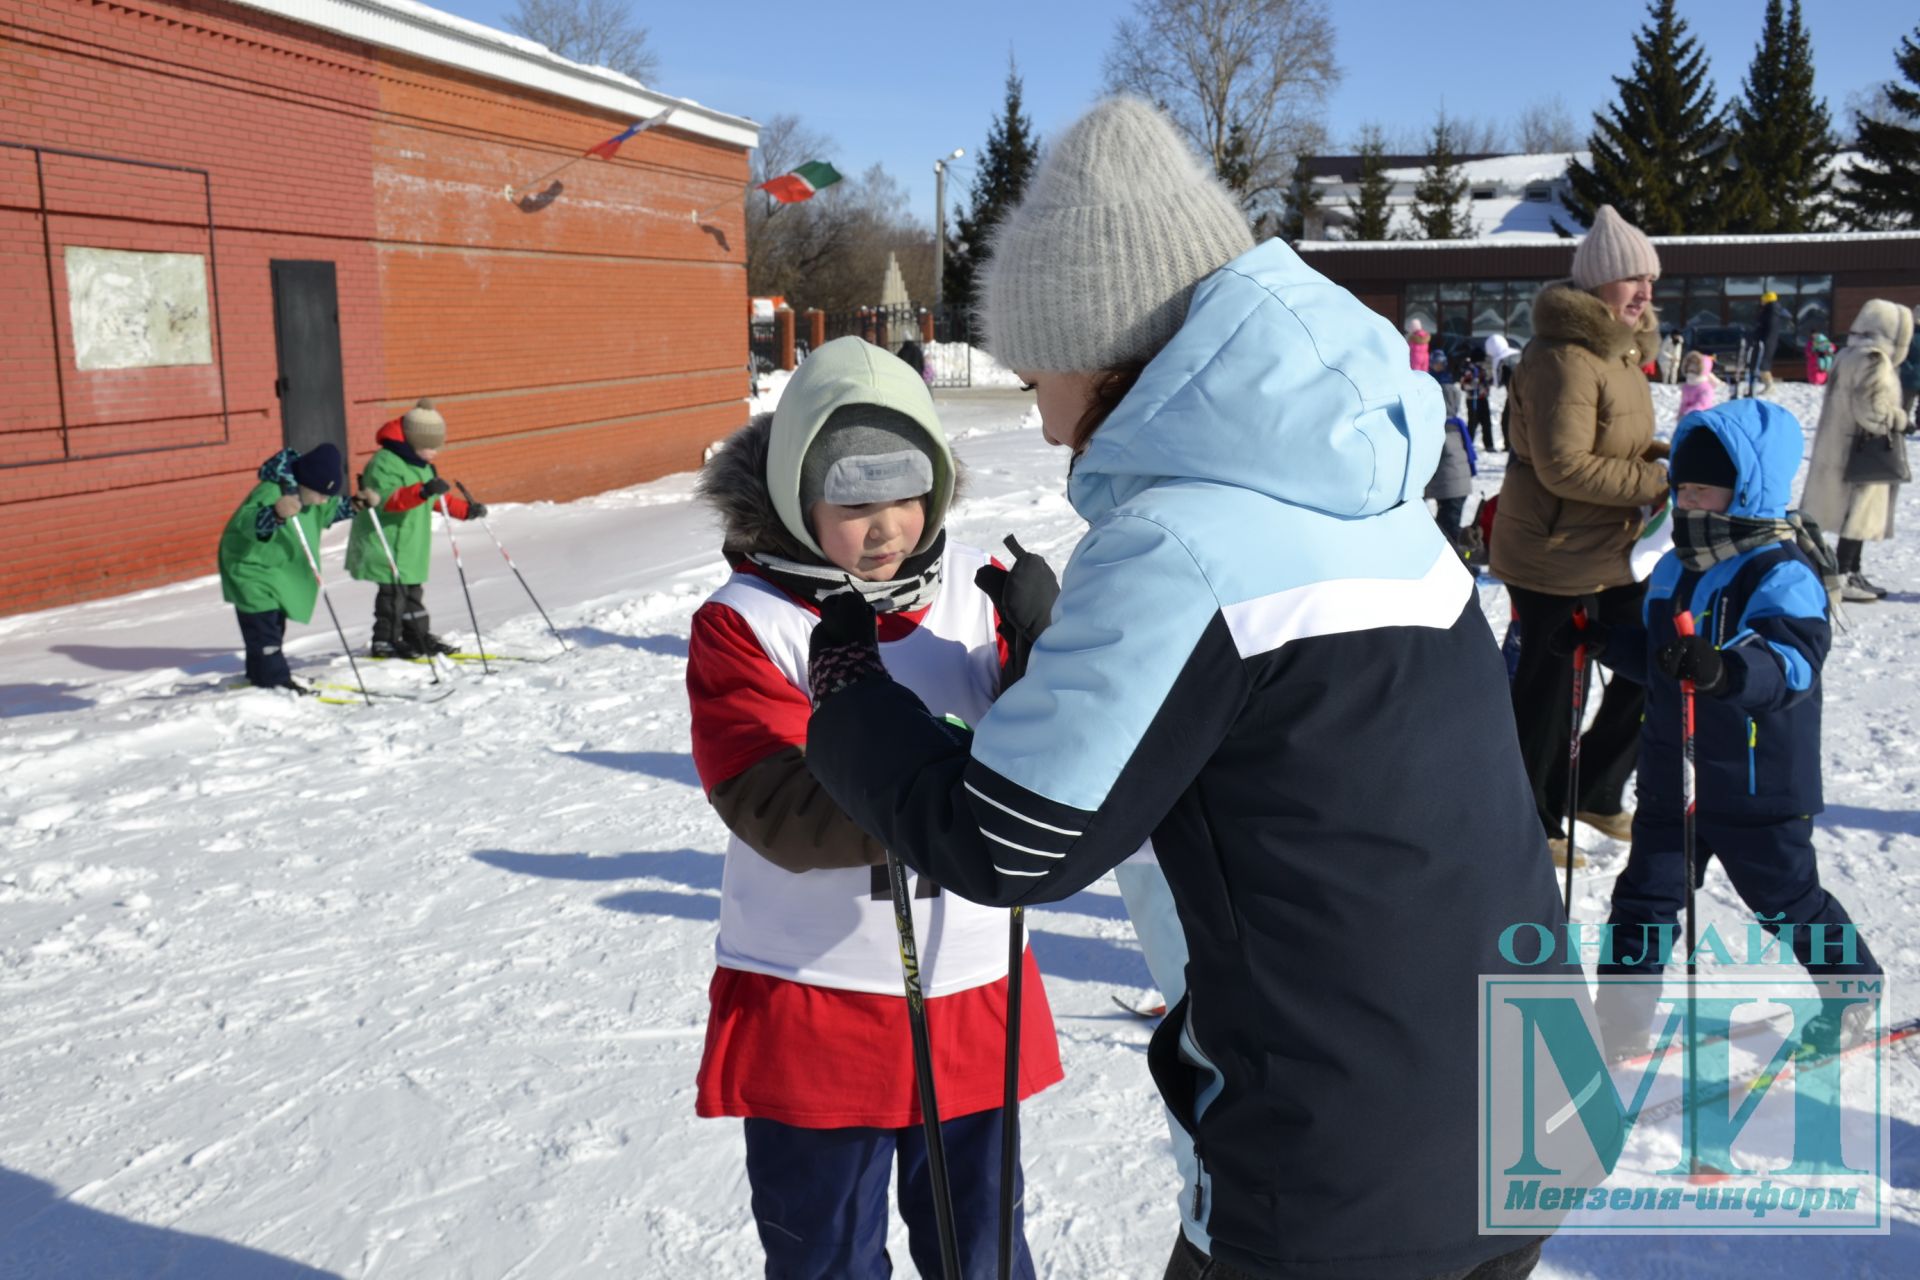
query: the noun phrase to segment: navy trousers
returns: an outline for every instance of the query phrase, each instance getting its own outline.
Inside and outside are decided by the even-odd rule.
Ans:
[[[887,1181],[898,1157],[897,1195],[914,1265],[922,1277],[939,1280],[941,1263],[924,1134],[920,1125],[899,1129],[858,1128],[804,1129],[761,1118],[744,1120],[752,1209],[767,1258],[767,1280],[881,1280],[894,1274],[885,1246],[888,1227]],[[951,1189],[963,1280],[994,1280],[997,1274],[1001,1110],[995,1109],[946,1121],[941,1126]],[[1023,1186],[1015,1185],[1014,1277],[1030,1280],[1036,1275],[1024,1237]]]
[[[1820,883],[1810,817],[1742,821],[1699,815],[1696,820],[1696,873],[1702,880],[1708,860],[1718,859],[1743,901],[1756,913],[1784,913],[1783,925],[1792,925],[1790,939],[1794,956],[1816,977],[1881,974],[1881,969],[1863,938],[1857,937],[1854,964],[1842,962],[1839,926],[1852,923],[1846,909]],[[1602,974],[1644,974],[1658,971],[1658,956],[1642,949],[1640,926],[1676,924],[1684,905],[1685,883],[1682,826],[1635,816],[1630,857],[1614,886],[1612,910],[1616,958],[1645,958],[1638,967],[1620,963],[1599,966]],[[1827,925],[1822,955],[1814,955],[1806,924]]]
[[[284,612],[277,610],[253,613],[236,610],[245,649],[245,673],[249,682],[257,687],[276,688],[293,686],[290,669],[283,652],[284,636],[287,618]]]

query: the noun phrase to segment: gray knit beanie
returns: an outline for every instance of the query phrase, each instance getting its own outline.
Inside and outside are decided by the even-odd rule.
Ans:
[[[1007,215],[992,242],[981,293],[987,347],[1005,366],[1022,371],[1088,372],[1149,360],[1170,341],[1184,320],[1191,295],[1198,282],[1254,245],[1246,218],[1226,188],[1202,167],[1169,121],[1149,103],[1118,96],[1098,104],[1048,148],[1023,201]]]
[[[832,412],[810,445],[801,464],[799,494],[802,513],[810,513],[814,503],[821,501],[848,506],[918,497],[929,494],[934,487],[936,461],[924,431],[914,420],[885,406],[851,403]]]
[[[407,444],[414,449],[438,449],[444,447],[447,434],[447,427],[443,416],[435,409],[432,399],[422,398],[402,416],[402,431]]]
[[[1610,205],[1602,205],[1597,212],[1591,228],[1574,253],[1571,274],[1576,286],[1589,291],[1613,281],[1644,275],[1659,277],[1661,268],[1657,252],[1647,236],[1627,221]]]

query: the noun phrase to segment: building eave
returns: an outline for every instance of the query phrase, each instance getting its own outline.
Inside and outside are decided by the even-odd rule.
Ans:
[[[649,89],[616,72],[571,62],[535,44],[421,5],[390,0],[235,0],[240,5],[371,44],[525,88],[548,93],[603,110],[623,119],[645,119],[671,106],[670,128],[747,150],[758,145],[758,123]]]

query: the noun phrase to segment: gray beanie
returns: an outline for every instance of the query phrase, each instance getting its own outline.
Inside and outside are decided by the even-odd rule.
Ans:
[[[799,492],[802,513],[808,513],[817,501],[849,506],[918,497],[932,493],[937,464],[924,430],[909,416],[877,404],[848,404],[833,411],[810,444],[801,465]]]
[[[1247,219],[1225,187],[1203,168],[1169,121],[1151,105],[1132,97],[1115,97],[1098,104],[1049,147],[1022,202],[1008,213],[992,242],[980,298],[987,347],[1005,366],[1022,371],[1087,372],[1149,360],[1169,342],[1184,321],[1191,294],[1201,279],[1254,246]]]
[[[402,431],[407,444],[414,449],[438,449],[444,446],[447,434],[447,427],[443,416],[437,411],[431,399],[423,398],[402,416]]]
[[[1591,227],[1574,254],[1571,273],[1576,286],[1589,291],[1613,281],[1644,275],[1659,277],[1661,269],[1657,252],[1647,236],[1627,221],[1610,205],[1602,205],[1597,212]]]

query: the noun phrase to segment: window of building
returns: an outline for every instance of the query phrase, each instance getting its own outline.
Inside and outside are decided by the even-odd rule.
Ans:
[[[1525,189],[1525,199],[1529,202],[1549,202],[1552,198],[1552,185],[1545,182],[1535,182],[1527,185]]]

